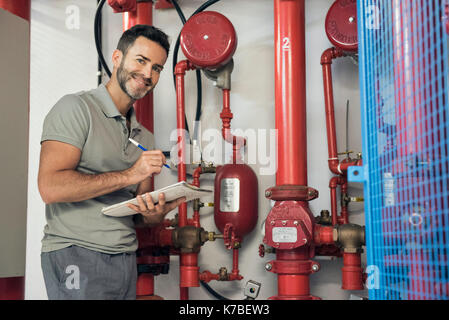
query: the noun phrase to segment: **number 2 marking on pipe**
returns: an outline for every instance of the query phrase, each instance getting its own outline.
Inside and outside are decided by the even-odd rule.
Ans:
[[[282,49],[285,50],[290,50],[290,39],[288,37],[284,37],[283,40],[283,44]]]

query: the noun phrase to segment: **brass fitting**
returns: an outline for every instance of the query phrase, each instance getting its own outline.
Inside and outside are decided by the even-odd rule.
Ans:
[[[219,238],[223,239],[223,235],[219,234],[215,234],[215,232],[209,232],[208,235],[208,240],[210,241],[214,241]]]
[[[322,210],[320,213],[320,215],[316,220],[318,224],[327,225],[331,225],[332,223],[332,219],[328,210]]]
[[[201,206],[200,205],[200,200],[198,199],[194,199],[193,202],[193,209],[194,211],[198,211],[199,210]]]
[[[362,252],[362,246],[365,245],[365,227],[354,224],[345,224],[343,225],[339,225],[334,228],[333,235],[334,241],[340,245],[345,253],[357,253]]]
[[[209,233],[202,228],[191,226],[186,226],[175,229],[172,234],[172,238],[173,246],[180,249],[181,253],[195,253],[199,252],[200,248],[205,242],[209,240]]]
[[[193,202],[193,209],[194,211],[198,211],[203,207],[213,207],[214,205],[214,203],[204,203],[202,202],[198,199],[194,199]]]
[[[228,272],[227,274],[227,269],[225,267],[221,267],[219,270],[219,277],[218,281],[227,281],[229,277]]]
[[[216,167],[213,166],[213,164],[209,164],[208,166],[202,166],[202,173],[216,173]]]

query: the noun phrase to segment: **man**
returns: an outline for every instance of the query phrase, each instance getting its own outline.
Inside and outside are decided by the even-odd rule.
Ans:
[[[136,222],[151,225],[160,223],[167,213],[182,203],[185,197],[166,204],[163,194],[159,197],[158,205],[154,205],[150,197],[141,197],[149,192],[152,175],[159,174],[166,159],[160,150],[142,151],[128,141],[129,136],[151,150],[154,146],[154,136],[136,121],[133,103],[147,94],[155,87],[167,58],[169,47],[167,35],[158,29],[150,26],[138,25],[124,32],[112,56],[113,68],[112,77],[108,83],[90,91],[67,95],[60,99],[46,117],[43,128],[38,183],[40,194],[46,205],[46,224],[42,244],[41,263],[49,299],[135,299],[137,274],[135,252],[138,246],[135,229]],[[102,208],[134,197],[137,194],[139,206],[129,205],[138,214],[125,217],[112,217],[101,214]]]

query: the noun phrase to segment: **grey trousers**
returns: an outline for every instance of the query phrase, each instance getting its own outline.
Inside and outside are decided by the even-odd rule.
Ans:
[[[136,299],[136,292],[137,272],[136,257],[135,253],[107,254],[90,250],[75,245],[55,251],[41,253],[41,262],[48,298],[51,300],[114,300],[118,299],[123,300],[131,300]]]

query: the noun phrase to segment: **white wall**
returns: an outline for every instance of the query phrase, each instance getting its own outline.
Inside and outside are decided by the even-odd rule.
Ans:
[[[43,235],[42,231],[45,224],[44,207],[37,190],[37,176],[39,156],[39,142],[44,116],[61,95],[80,90],[87,90],[96,86],[96,57],[92,28],[96,1],[34,0],[32,4],[31,25],[31,104],[27,250],[26,299],[47,299],[40,267],[40,241]],[[274,93],[273,0],[228,0],[219,2],[209,8],[227,16],[233,23],[238,35],[238,47],[234,57],[235,66],[232,76],[231,107],[234,117],[231,125],[233,129],[274,129]],[[310,203],[311,210],[317,216],[322,209],[330,209],[328,182],[331,176],[327,166],[327,149],[323,92],[320,58],[322,51],[331,46],[324,32],[324,18],[333,0],[306,0],[306,31],[308,159],[309,185],[320,191],[320,197]],[[244,277],[243,281],[228,283],[210,282],[211,286],[228,298],[239,299],[243,297],[242,290],[247,280],[251,279],[263,283],[259,299],[264,299],[277,294],[276,276],[264,270],[265,263],[275,257],[269,255],[262,259],[258,255],[258,247],[263,238],[261,231],[262,224],[270,209],[270,202],[263,197],[265,189],[275,185],[275,175],[265,176],[259,174],[259,221],[254,231],[245,238],[240,251],[240,272]],[[349,148],[361,152],[358,76],[357,67],[347,59],[341,59],[334,63],[333,70],[339,151],[344,150],[346,99],[350,99]],[[155,135],[157,148],[168,151],[173,143],[169,141],[170,132],[176,127],[175,104],[176,100],[171,72],[172,51],[154,95],[155,107]],[[324,299],[348,299],[350,292],[341,290],[341,259],[332,261],[316,258],[321,265],[321,272],[311,276],[311,293]],[[202,129],[221,128],[221,93],[203,76],[203,102]],[[232,253],[223,248],[222,241],[207,243],[202,249],[199,261],[201,269],[217,272],[220,267],[232,268]],[[104,14],[104,54],[108,62],[122,31],[121,15],[112,13],[112,9],[105,5]],[[170,274],[156,277],[156,293],[166,299],[179,299],[179,280],[178,257],[171,257]],[[154,12],[153,22],[170,36],[173,49],[181,24],[175,10],[159,10]],[[186,76],[186,106],[190,125],[194,117],[196,102],[196,84],[193,72]],[[80,8],[81,22],[79,30],[69,30],[65,27],[66,7],[75,3]],[[164,169],[155,182],[157,188],[177,181],[177,174]],[[212,207],[201,210],[203,227],[209,231],[215,231]],[[350,204],[351,222],[363,224],[363,205]],[[198,0],[178,1],[187,17],[205,1]],[[190,299],[213,299],[201,288],[194,288],[190,290]],[[201,179],[201,186],[213,187],[213,175],[204,175]],[[350,188],[354,195],[362,195],[361,186]],[[257,163],[251,166],[257,174],[261,166]],[[182,52],[178,60],[183,59]],[[367,294],[363,291],[356,294]]]

